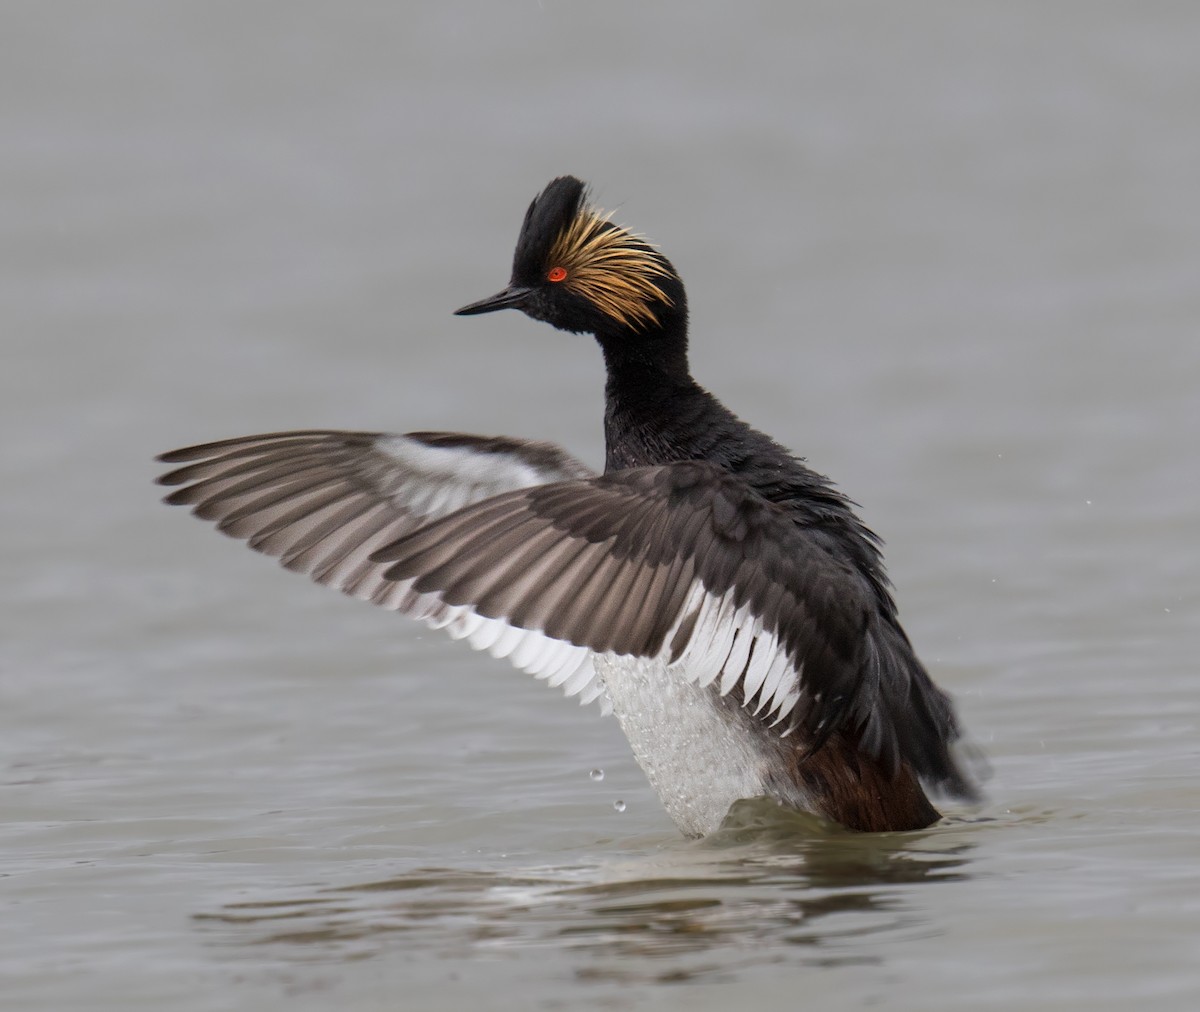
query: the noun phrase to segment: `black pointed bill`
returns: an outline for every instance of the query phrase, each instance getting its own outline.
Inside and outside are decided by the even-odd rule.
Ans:
[[[519,308],[529,295],[531,290],[524,287],[510,286],[500,292],[489,297],[467,305],[455,311],[455,315],[465,316],[482,314],[508,308]]]

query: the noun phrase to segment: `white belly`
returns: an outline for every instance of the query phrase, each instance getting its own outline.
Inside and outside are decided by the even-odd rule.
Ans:
[[[615,713],[638,761],[672,819],[685,835],[703,836],[717,829],[734,801],[764,795],[767,758],[741,722],[733,722],[711,689],[698,687],[661,662],[627,659],[609,660],[597,655],[594,659],[598,675],[603,679]]]

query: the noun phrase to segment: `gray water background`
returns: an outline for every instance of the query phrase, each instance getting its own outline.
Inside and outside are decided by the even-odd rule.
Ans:
[[[1200,695],[1197,691],[1200,383],[1200,9],[1193,4],[495,3],[118,3],[5,3],[0,40],[0,878],[0,1009],[34,1010],[731,1008],[1193,1008],[1200,999]],[[994,765],[987,805],[924,833],[858,838],[748,810],[712,842],[679,839],[631,759],[617,727],[495,662],[296,578],[157,501],[152,454],[188,442],[291,427],[444,428],[550,438],[599,463],[602,366],[593,344],[511,314],[456,320],[450,310],[502,287],[524,205],[549,178],[566,171],[593,180],[599,202],[660,242],[690,286],[695,374],[731,406],[836,478],[884,538],[906,627]]]

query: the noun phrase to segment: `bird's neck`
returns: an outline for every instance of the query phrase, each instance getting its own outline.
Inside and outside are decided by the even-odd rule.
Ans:
[[[607,368],[605,426],[607,471],[695,459],[712,459],[719,440],[732,438],[735,442],[745,425],[692,379],[688,366],[685,334],[662,330],[631,335],[610,336],[598,335]]]

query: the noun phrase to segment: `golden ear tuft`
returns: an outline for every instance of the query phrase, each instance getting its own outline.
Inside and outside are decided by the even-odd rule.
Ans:
[[[583,297],[621,325],[637,330],[656,324],[659,320],[650,305],[655,302],[674,304],[655,279],[670,277],[673,273],[666,262],[643,237],[611,223],[609,214],[584,208],[557,237],[548,255],[547,262],[565,273],[561,280],[564,287]]]

